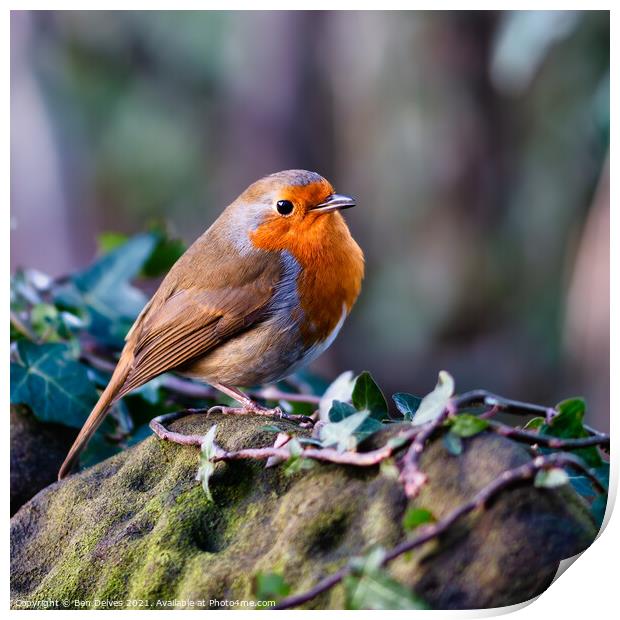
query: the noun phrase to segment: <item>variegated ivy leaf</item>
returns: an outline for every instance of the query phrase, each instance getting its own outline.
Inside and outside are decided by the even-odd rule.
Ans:
[[[417,609],[427,609],[428,605],[410,589],[397,581],[381,568],[385,555],[385,551],[379,547],[370,551],[367,556],[350,560],[351,572],[343,581],[346,597],[346,604],[348,609],[402,610]]]
[[[370,415],[369,410],[362,411],[354,413],[338,422],[330,422],[321,427],[320,432],[320,438],[324,447],[330,447],[335,445],[338,451],[353,450],[357,444],[357,440],[354,433],[364,422]]]
[[[329,423],[329,413],[334,401],[340,401],[346,403],[351,402],[353,391],[355,384],[354,376],[352,371],[345,371],[334,380],[326,390],[320,400],[319,405],[319,410],[320,420],[326,423]]]
[[[434,390],[423,398],[416,413],[413,417],[412,424],[419,425],[432,421],[440,415],[446,407],[454,392],[454,381],[451,375],[446,371],[443,370],[439,372],[438,382]]]
[[[196,479],[201,482],[204,491],[210,501],[214,501],[209,487],[209,481],[215,469],[215,464],[211,459],[215,456],[216,452],[215,441],[216,425],[213,425],[206,434],[203,439],[201,445],[200,464],[197,474]]]
[[[542,470],[538,472],[533,483],[536,487],[553,488],[565,485],[569,482],[568,474],[562,468],[552,468],[548,470]]]

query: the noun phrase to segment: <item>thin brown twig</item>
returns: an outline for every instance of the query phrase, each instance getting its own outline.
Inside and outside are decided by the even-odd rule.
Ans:
[[[166,425],[178,420],[189,415],[200,414],[208,414],[217,409],[226,414],[236,414],[237,410],[232,408],[222,407],[213,407],[208,409],[185,409],[171,413],[163,414],[154,418],[150,421],[149,426],[157,436],[164,440],[183,445],[192,445],[201,446],[205,435],[188,435],[169,430]],[[298,416],[289,414],[282,412],[278,415],[272,415],[268,413],[253,412],[254,415],[262,415],[295,422],[305,422],[309,419],[305,416]]]
[[[494,421],[489,421],[489,426],[495,433],[514,440],[532,444],[538,444],[554,449],[573,450],[598,445],[609,446],[610,442],[610,436],[605,434],[599,433],[587,437],[571,439],[565,439],[516,428]]]
[[[304,458],[344,465],[362,466],[364,467],[376,465],[391,457],[403,444],[388,444],[380,448],[366,452],[340,451],[328,448],[304,448],[299,456]],[[287,459],[293,455],[287,446],[280,448],[271,447],[259,448],[251,448],[228,452],[218,447],[213,462],[250,459],[266,460],[271,457]],[[405,442],[412,440],[419,431],[415,429],[411,429],[397,436]]]
[[[192,445],[201,446],[204,439],[204,435],[187,435],[169,430],[165,425],[192,414],[206,413],[208,409],[185,409],[175,412],[161,415],[154,418],[150,421],[149,426],[154,433],[163,440],[169,441],[183,445]]]
[[[403,485],[407,497],[412,498],[416,496],[427,480],[427,476],[420,470],[419,463],[426,443],[450,415],[457,411],[452,400],[448,404],[444,409],[436,418],[421,426],[421,430],[405,454],[402,460],[402,466],[399,478]]]
[[[457,409],[461,409],[465,407],[478,404],[492,408],[496,412],[500,411],[515,415],[533,415],[545,417],[548,422],[558,413],[554,408],[505,398],[481,389],[477,389],[462,394],[454,399]]]
[[[421,431],[409,448],[402,460],[400,478],[408,498],[415,498],[427,480],[427,476],[420,468],[420,460],[426,443],[445,421],[448,417],[473,404],[480,403],[491,408],[479,417],[488,419],[500,411],[523,414],[544,413],[548,422],[558,412],[553,411],[553,416],[550,409],[537,405],[503,398],[482,390],[475,390],[452,398],[439,416],[424,425]],[[564,439],[515,428],[489,419],[489,428],[498,434],[518,441],[546,446],[555,449],[573,450],[598,445],[609,446],[610,436],[592,430],[590,438]]]
[[[480,416],[484,418],[491,417],[497,413],[502,412],[514,415],[527,416],[543,416],[548,424],[559,412],[554,408],[505,398],[482,389],[477,389],[461,394],[456,400],[459,409],[478,404],[490,407],[491,409]],[[594,436],[605,437],[604,434],[589,426],[584,423],[583,427],[587,432]]]
[[[569,454],[554,454],[545,456],[539,456],[524,465],[506,471],[484,487],[469,501],[459,506],[442,519],[433,524],[421,527],[417,536],[409,540],[404,541],[386,553],[381,563],[383,567],[399,556],[416,548],[443,534],[457,521],[464,516],[478,509],[482,509],[489,501],[506,488],[533,478],[539,471],[553,467],[570,467],[579,471],[588,477],[599,491],[606,494],[606,489],[581,459]],[[303,593],[291,596],[280,601],[273,609],[287,609],[299,606],[307,602],[341,582],[352,570],[351,565],[346,565],[338,571],[322,580],[311,589]]]
[[[366,452],[340,452],[334,449],[324,448],[304,448],[299,457],[338,464],[361,466],[369,466],[376,465],[390,457],[399,449],[408,442],[414,440],[420,429],[412,428],[395,435],[401,441],[397,442],[392,441],[380,448]],[[161,415],[151,420],[149,425],[156,435],[162,439],[183,445],[190,445],[201,446],[205,435],[187,435],[169,430],[166,425],[188,415],[208,412],[204,409],[187,409],[180,411]],[[292,456],[292,452],[288,446],[277,447],[271,446],[260,448],[249,448],[236,451],[227,451],[216,445],[216,454],[212,462],[243,460],[251,459],[256,460],[267,460],[272,457],[286,460]]]
[[[500,410],[500,409],[497,405],[493,405],[490,409],[484,412],[478,416],[479,418],[484,419],[488,419],[494,417]]]

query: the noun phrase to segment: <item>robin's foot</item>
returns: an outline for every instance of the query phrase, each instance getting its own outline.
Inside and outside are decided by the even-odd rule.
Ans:
[[[302,415],[288,414],[279,407],[267,408],[260,406],[240,390],[219,384],[214,384],[215,388],[239,402],[242,407],[232,407],[220,405],[214,406],[208,409],[188,409],[158,416],[152,420],[149,425],[156,435],[164,440],[183,445],[201,445],[204,435],[187,435],[169,430],[167,425],[189,415],[219,413],[223,414],[263,416],[278,420],[286,420],[298,424],[301,428],[313,427],[316,420],[312,417]]]
[[[262,407],[254,402],[251,398],[236,388],[221,384],[212,384],[215,388],[238,402],[242,406],[237,408],[233,407],[220,406],[216,406],[209,409],[209,413],[218,413],[238,415],[257,415],[269,417],[273,419],[282,419],[297,423],[302,427],[313,427],[314,421],[311,417],[286,413],[280,407],[270,408]]]
[[[271,408],[264,408],[252,402],[251,405],[246,405],[242,407],[231,407],[218,405],[210,408],[207,413],[217,413],[235,415],[248,415],[263,416],[278,420],[282,419],[297,423],[302,427],[312,426],[314,422],[311,417],[300,415],[288,414],[279,407]]]

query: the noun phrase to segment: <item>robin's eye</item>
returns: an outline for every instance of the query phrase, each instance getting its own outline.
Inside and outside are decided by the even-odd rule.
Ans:
[[[284,215],[289,215],[293,212],[294,206],[292,202],[288,200],[279,200],[276,205],[277,210],[279,214]]]

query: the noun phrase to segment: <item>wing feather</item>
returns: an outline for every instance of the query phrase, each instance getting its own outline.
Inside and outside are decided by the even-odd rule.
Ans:
[[[171,295],[161,304],[148,309],[142,319],[140,327],[134,332],[133,362],[125,381],[116,398],[120,398],[124,395],[162,373],[172,370],[204,355],[228,339],[246,330],[269,315],[269,307],[282,270],[278,269],[267,269],[255,280],[239,287],[202,290],[192,288],[179,291]]]
[[[183,366],[193,360],[205,355],[228,339],[256,325],[274,312],[273,305],[274,295],[281,283],[285,264],[275,252],[257,251],[240,254],[226,231],[239,224],[230,221],[236,214],[228,208],[213,226],[198,239],[172,267],[155,294],[142,311],[126,337],[126,344],[109,383],[101,395],[70,450],[59,472],[59,478],[65,477],[71,470],[81,451],[103,420],[111,404],[132,390],[160,374]]]

